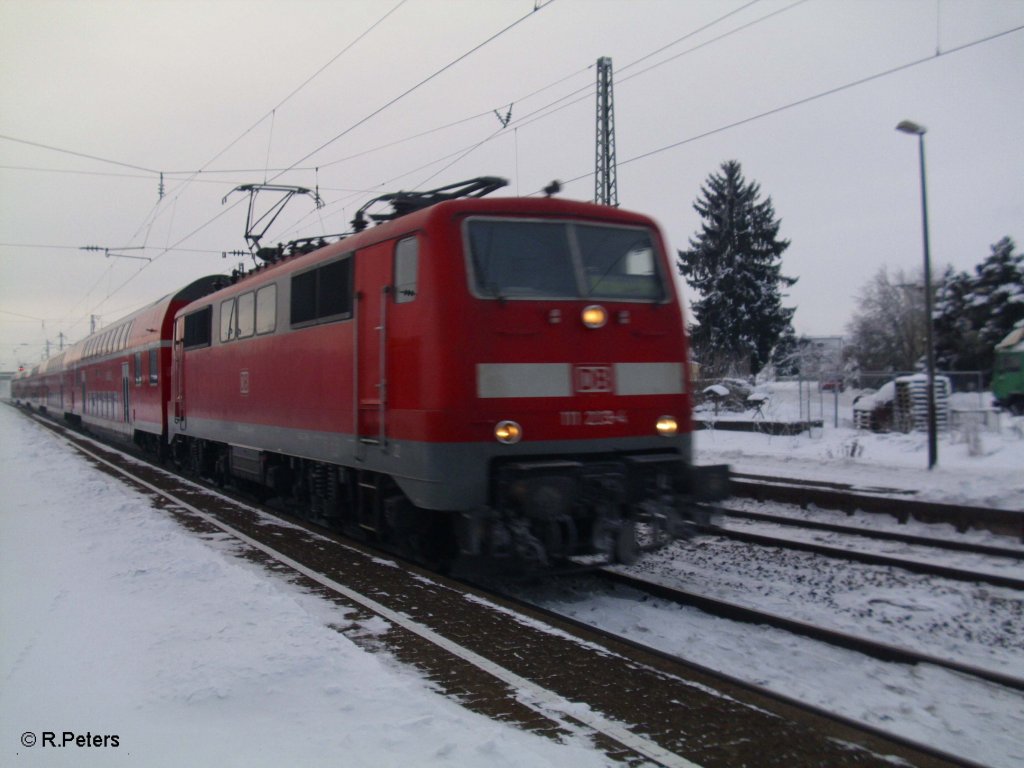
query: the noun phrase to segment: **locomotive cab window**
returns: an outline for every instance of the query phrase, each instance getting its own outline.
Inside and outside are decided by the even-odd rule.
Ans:
[[[651,233],[643,227],[509,219],[470,219],[466,225],[466,237],[475,295],[486,298],[596,299],[644,302],[662,302],[667,295]]]
[[[409,237],[398,242],[395,249],[394,277],[395,303],[405,303],[413,301],[417,294],[418,272],[418,241],[416,237]]]

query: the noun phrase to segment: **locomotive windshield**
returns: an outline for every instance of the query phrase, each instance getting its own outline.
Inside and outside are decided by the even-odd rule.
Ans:
[[[592,299],[656,302],[665,300],[666,293],[651,233],[645,228],[577,223],[503,219],[470,219],[467,224],[467,238],[475,292],[479,296],[501,298]]]

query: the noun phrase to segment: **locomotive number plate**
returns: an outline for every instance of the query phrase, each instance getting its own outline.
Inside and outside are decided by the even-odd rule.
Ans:
[[[597,410],[589,411],[560,411],[559,418],[561,426],[609,426],[617,424],[627,424],[629,420],[627,411]]]
[[[575,393],[610,393],[614,391],[614,382],[613,367],[606,365],[575,365],[573,372]]]

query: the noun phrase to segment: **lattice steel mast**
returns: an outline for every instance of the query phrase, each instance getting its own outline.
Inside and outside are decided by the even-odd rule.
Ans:
[[[602,57],[597,60],[596,138],[595,183],[595,203],[618,207],[615,149],[612,61],[610,57]]]

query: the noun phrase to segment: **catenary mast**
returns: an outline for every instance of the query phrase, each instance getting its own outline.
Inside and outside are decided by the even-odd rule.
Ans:
[[[612,61],[610,57],[602,57],[597,60],[596,150],[595,171],[595,203],[618,207],[615,151],[614,116],[612,70]]]

